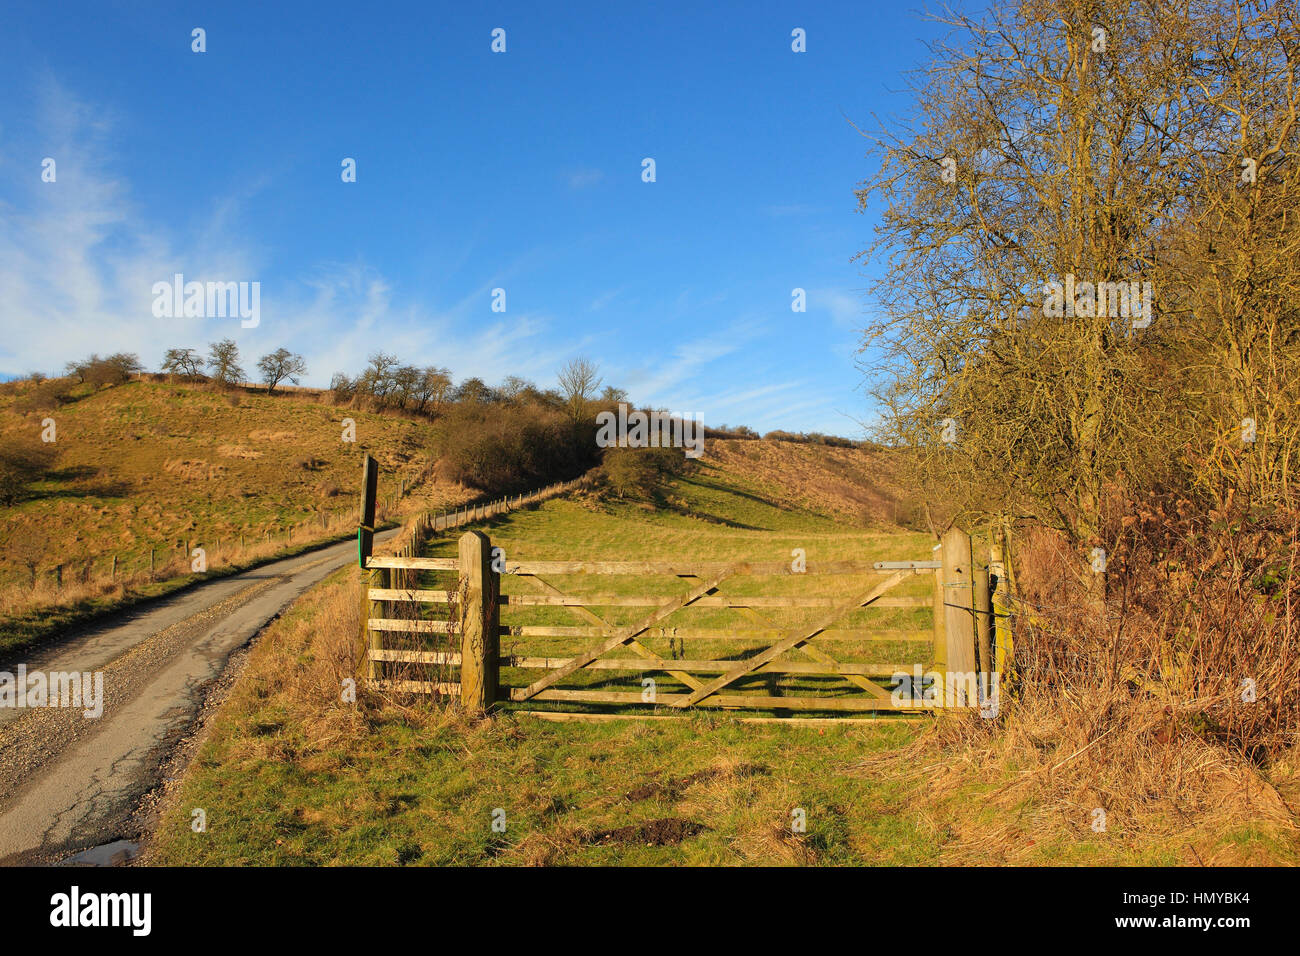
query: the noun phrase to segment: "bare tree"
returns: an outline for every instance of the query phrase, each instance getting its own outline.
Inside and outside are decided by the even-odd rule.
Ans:
[[[235,342],[229,338],[219,342],[210,344],[208,364],[212,371],[212,378],[221,385],[228,387],[241,383],[246,379],[246,374],[239,364],[239,351]]]
[[[202,357],[196,350],[188,348],[173,348],[166,351],[162,365],[161,370],[174,377],[195,378],[201,374],[201,369],[204,363]]]
[[[421,375],[421,370],[411,365],[403,365],[396,368],[393,373],[394,393],[399,408],[405,409],[409,403],[414,403]]]
[[[589,404],[596,394],[602,382],[597,364],[584,357],[578,357],[573,359],[562,368],[558,377],[558,383],[571,419],[575,424],[586,419]]]
[[[1108,546],[1101,538],[1105,503],[1123,484],[1197,473],[1210,451],[1225,457],[1247,416],[1273,427],[1273,439],[1250,450],[1290,456],[1267,463],[1275,475],[1296,474],[1300,446],[1294,409],[1297,383],[1296,229],[1297,165],[1295,61],[1300,52],[1292,5],[1247,8],[1230,0],[1188,0],[1181,15],[1132,0],[1115,0],[1091,8],[1069,0],[997,5],[977,20],[953,12],[937,17],[954,31],[914,83],[918,121],[874,138],[881,169],[859,189],[860,203],[883,203],[876,250],[887,255],[888,272],[874,290],[880,305],[864,336],[861,365],[887,412],[881,437],[913,449],[920,471],[948,498],[970,490],[962,509],[1028,516],[1066,532],[1076,543]],[[1063,291],[1071,301],[1063,315],[1048,303]],[[1241,181],[1243,164],[1256,172],[1251,183]]]
[[[18,525],[14,530],[5,546],[11,558],[28,570],[30,587],[35,587],[37,580],[37,573],[41,563],[47,559],[51,550],[51,543],[48,533],[34,523],[29,522]]]
[[[511,375],[505,378],[497,390],[504,400],[511,403],[517,402],[525,395],[536,391],[536,386],[531,382],[519,376]]]
[[[261,357],[257,363],[262,382],[267,385],[268,394],[273,391],[275,386],[286,379],[297,385],[308,370],[301,355],[289,352],[286,348],[281,347],[275,351]]]
[[[414,388],[413,395],[417,411],[424,412],[428,410],[439,411],[446,400],[452,386],[452,380],[449,369],[429,366],[423,369]]]
[[[358,390],[370,396],[380,405],[387,405],[396,386],[394,377],[399,364],[398,357],[381,352],[370,355],[369,364],[357,380]]]

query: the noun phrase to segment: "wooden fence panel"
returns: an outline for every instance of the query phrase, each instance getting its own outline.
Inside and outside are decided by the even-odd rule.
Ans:
[[[740,564],[682,561],[516,561],[504,563],[504,572],[535,584],[543,594],[500,594],[501,572],[492,567],[492,543],[483,531],[468,531],[459,538],[457,558],[414,557],[423,534],[498,515],[578,486],[575,481],[526,495],[473,504],[454,513],[415,518],[412,540],[395,556],[371,556],[364,564],[364,601],[368,673],[377,686],[402,692],[457,693],[468,711],[487,712],[496,702],[537,700],[590,705],[658,705],[681,711],[695,706],[813,712],[917,712],[937,705],[974,706],[968,681],[946,676],[1001,672],[1009,653],[1000,628],[1007,604],[999,554],[993,552],[987,565],[975,562],[969,535],[954,527],[943,537],[933,560],[873,562],[835,561],[807,565],[803,575],[879,575],[885,578],[846,603],[843,595],[721,594],[719,586],[730,577],[792,577],[786,561]],[[541,577],[660,576],[682,580],[685,594],[570,593]],[[932,645],[933,666],[837,659],[812,642],[909,642]],[[927,633],[895,629],[879,635],[839,620],[860,610],[931,607],[935,622]],[[674,678],[685,690],[651,694],[600,688],[601,682],[628,685],[631,677],[587,678],[587,687],[560,687],[559,682],[580,671],[632,676],[659,672]],[[501,654],[500,637],[545,639],[588,638],[595,642],[581,651],[556,654],[543,642],[538,652]],[[563,608],[582,624],[500,624],[499,608]],[[682,611],[698,609],[734,609],[747,623],[740,626],[671,626],[664,623]],[[384,648],[384,634],[445,635],[453,639],[459,631],[459,646],[439,650],[423,645]],[[460,681],[402,679],[401,665],[459,667]],[[760,609],[827,609],[815,621],[794,625],[758,613]],[[934,574],[929,596],[885,596],[887,591],[920,574]],[[614,624],[591,608],[645,607],[654,609],[634,624]],[[459,575],[457,591],[421,587],[418,572],[455,572]],[[501,686],[500,667],[544,672],[525,686]],[[758,692],[755,682],[780,690],[776,675],[793,675],[800,690],[789,696]],[[729,642],[717,651],[687,656],[678,640]],[[440,619],[421,618],[419,605],[450,604],[453,613]],[[910,678],[912,695],[891,694],[881,682],[897,682],[900,671]],[[939,701],[920,699],[925,680],[939,679]],[[642,642],[668,638],[670,655]],[[789,660],[791,651],[803,654],[807,660]]]

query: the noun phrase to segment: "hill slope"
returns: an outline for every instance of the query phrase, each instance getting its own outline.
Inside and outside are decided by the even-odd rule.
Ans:
[[[890,451],[781,441],[731,440],[710,440],[702,463],[706,474],[713,470],[726,475],[729,485],[738,489],[745,486],[761,490],[787,508],[797,508],[863,525],[892,527],[898,524],[904,490],[898,478],[898,457]]]
[[[429,422],[333,406],[312,394],[269,395],[251,390],[219,391],[196,385],[135,381],[98,391],[81,387],[71,402],[52,409],[32,409],[30,382],[0,386],[0,442],[39,444],[44,420],[54,419],[56,461],[44,480],[33,483],[30,495],[0,512],[0,647],[31,629],[14,621],[38,608],[59,607],[90,611],[124,598],[126,590],[151,591],[156,581],[190,573],[190,548],[204,547],[209,568],[215,569],[351,533],[355,529],[361,462],[367,452],[381,463],[380,497],[397,493],[400,480],[415,491],[399,510],[442,507],[470,499],[473,491],[432,479]],[[355,442],[343,441],[345,418],[355,422]]]

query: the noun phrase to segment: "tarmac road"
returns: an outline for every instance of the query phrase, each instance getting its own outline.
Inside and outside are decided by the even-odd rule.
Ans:
[[[356,560],[356,542],[348,541],[208,582],[122,614],[29,655],[3,662],[0,669],[16,675],[19,662],[28,672],[103,672],[103,715],[87,719],[82,709],[45,707],[37,709],[0,708],[0,864],[15,865],[61,862],[83,849],[138,840],[140,827],[132,814],[142,797],[159,784],[162,764],[170,749],[193,726],[206,687],[223,672],[232,652],[242,647],[303,593],[332,572]],[[394,530],[375,535],[380,542],[398,533]]]

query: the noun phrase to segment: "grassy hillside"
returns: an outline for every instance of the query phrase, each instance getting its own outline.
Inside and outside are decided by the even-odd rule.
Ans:
[[[808,510],[858,524],[891,529],[901,524],[912,526],[911,497],[901,479],[897,455],[891,451],[780,441],[711,440],[708,444],[707,460],[714,471],[725,474],[737,489],[748,485],[784,507]]]
[[[212,570],[353,532],[363,454],[372,453],[382,465],[381,496],[396,493],[399,480],[416,485],[403,510],[452,504],[471,497],[468,489],[429,478],[431,427],[426,421],[335,407],[308,392],[271,395],[251,390],[221,391],[197,385],[136,381],[101,390],[75,388],[72,402],[54,408],[32,409],[31,382],[10,383],[0,388],[0,443],[39,443],[44,419],[54,419],[53,467],[26,498],[0,512],[0,648],[35,638],[51,627],[136,593],[158,591],[158,584],[189,573],[191,547],[204,547]],[[355,420],[355,443],[342,441],[344,417]],[[151,548],[154,552],[155,582],[148,574]],[[57,566],[62,565],[62,587],[56,585]],[[45,609],[62,608],[51,618]]]
[[[508,712],[484,721],[363,691],[359,705],[341,702],[342,681],[359,673],[357,573],[349,568],[318,588],[275,624],[260,643],[165,813],[146,860],[159,864],[367,864],[388,865],[709,864],[1152,863],[1296,861],[1300,854],[1286,815],[1264,799],[1260,780],[1205,750],[1178,754],[1205,772],[1171,778],[1164,788],[1126,794],[1134,809],[1115,803],[1108,832],[1093,832],[1088,809],[1113,782],[1043,738],[1033,740],[1032,756],[974,762],[953,742],[987,733],[986,721],[926,718],[810,726],[741,723],[728,712],[696,713],[687,720],[555,724]],[[856,526],[839,512],[785,506],[787,486],[722,455],[665,488],[658,505],[579,498],[512,515],[486,529],[511,558],[582,556],[632,560],[675,553],[707,559],[767,559],[800,545],[813,556],[909,558],[930,547],[924,535]],[[208,810],[209,831],[197,835],[188,826],[194,806]],[[880,623],[905,631],[918,623],[904,618]],[[435,539],[429,551],[446,555],[451,543]],[[756,461],[776,452],[755,443]]]

